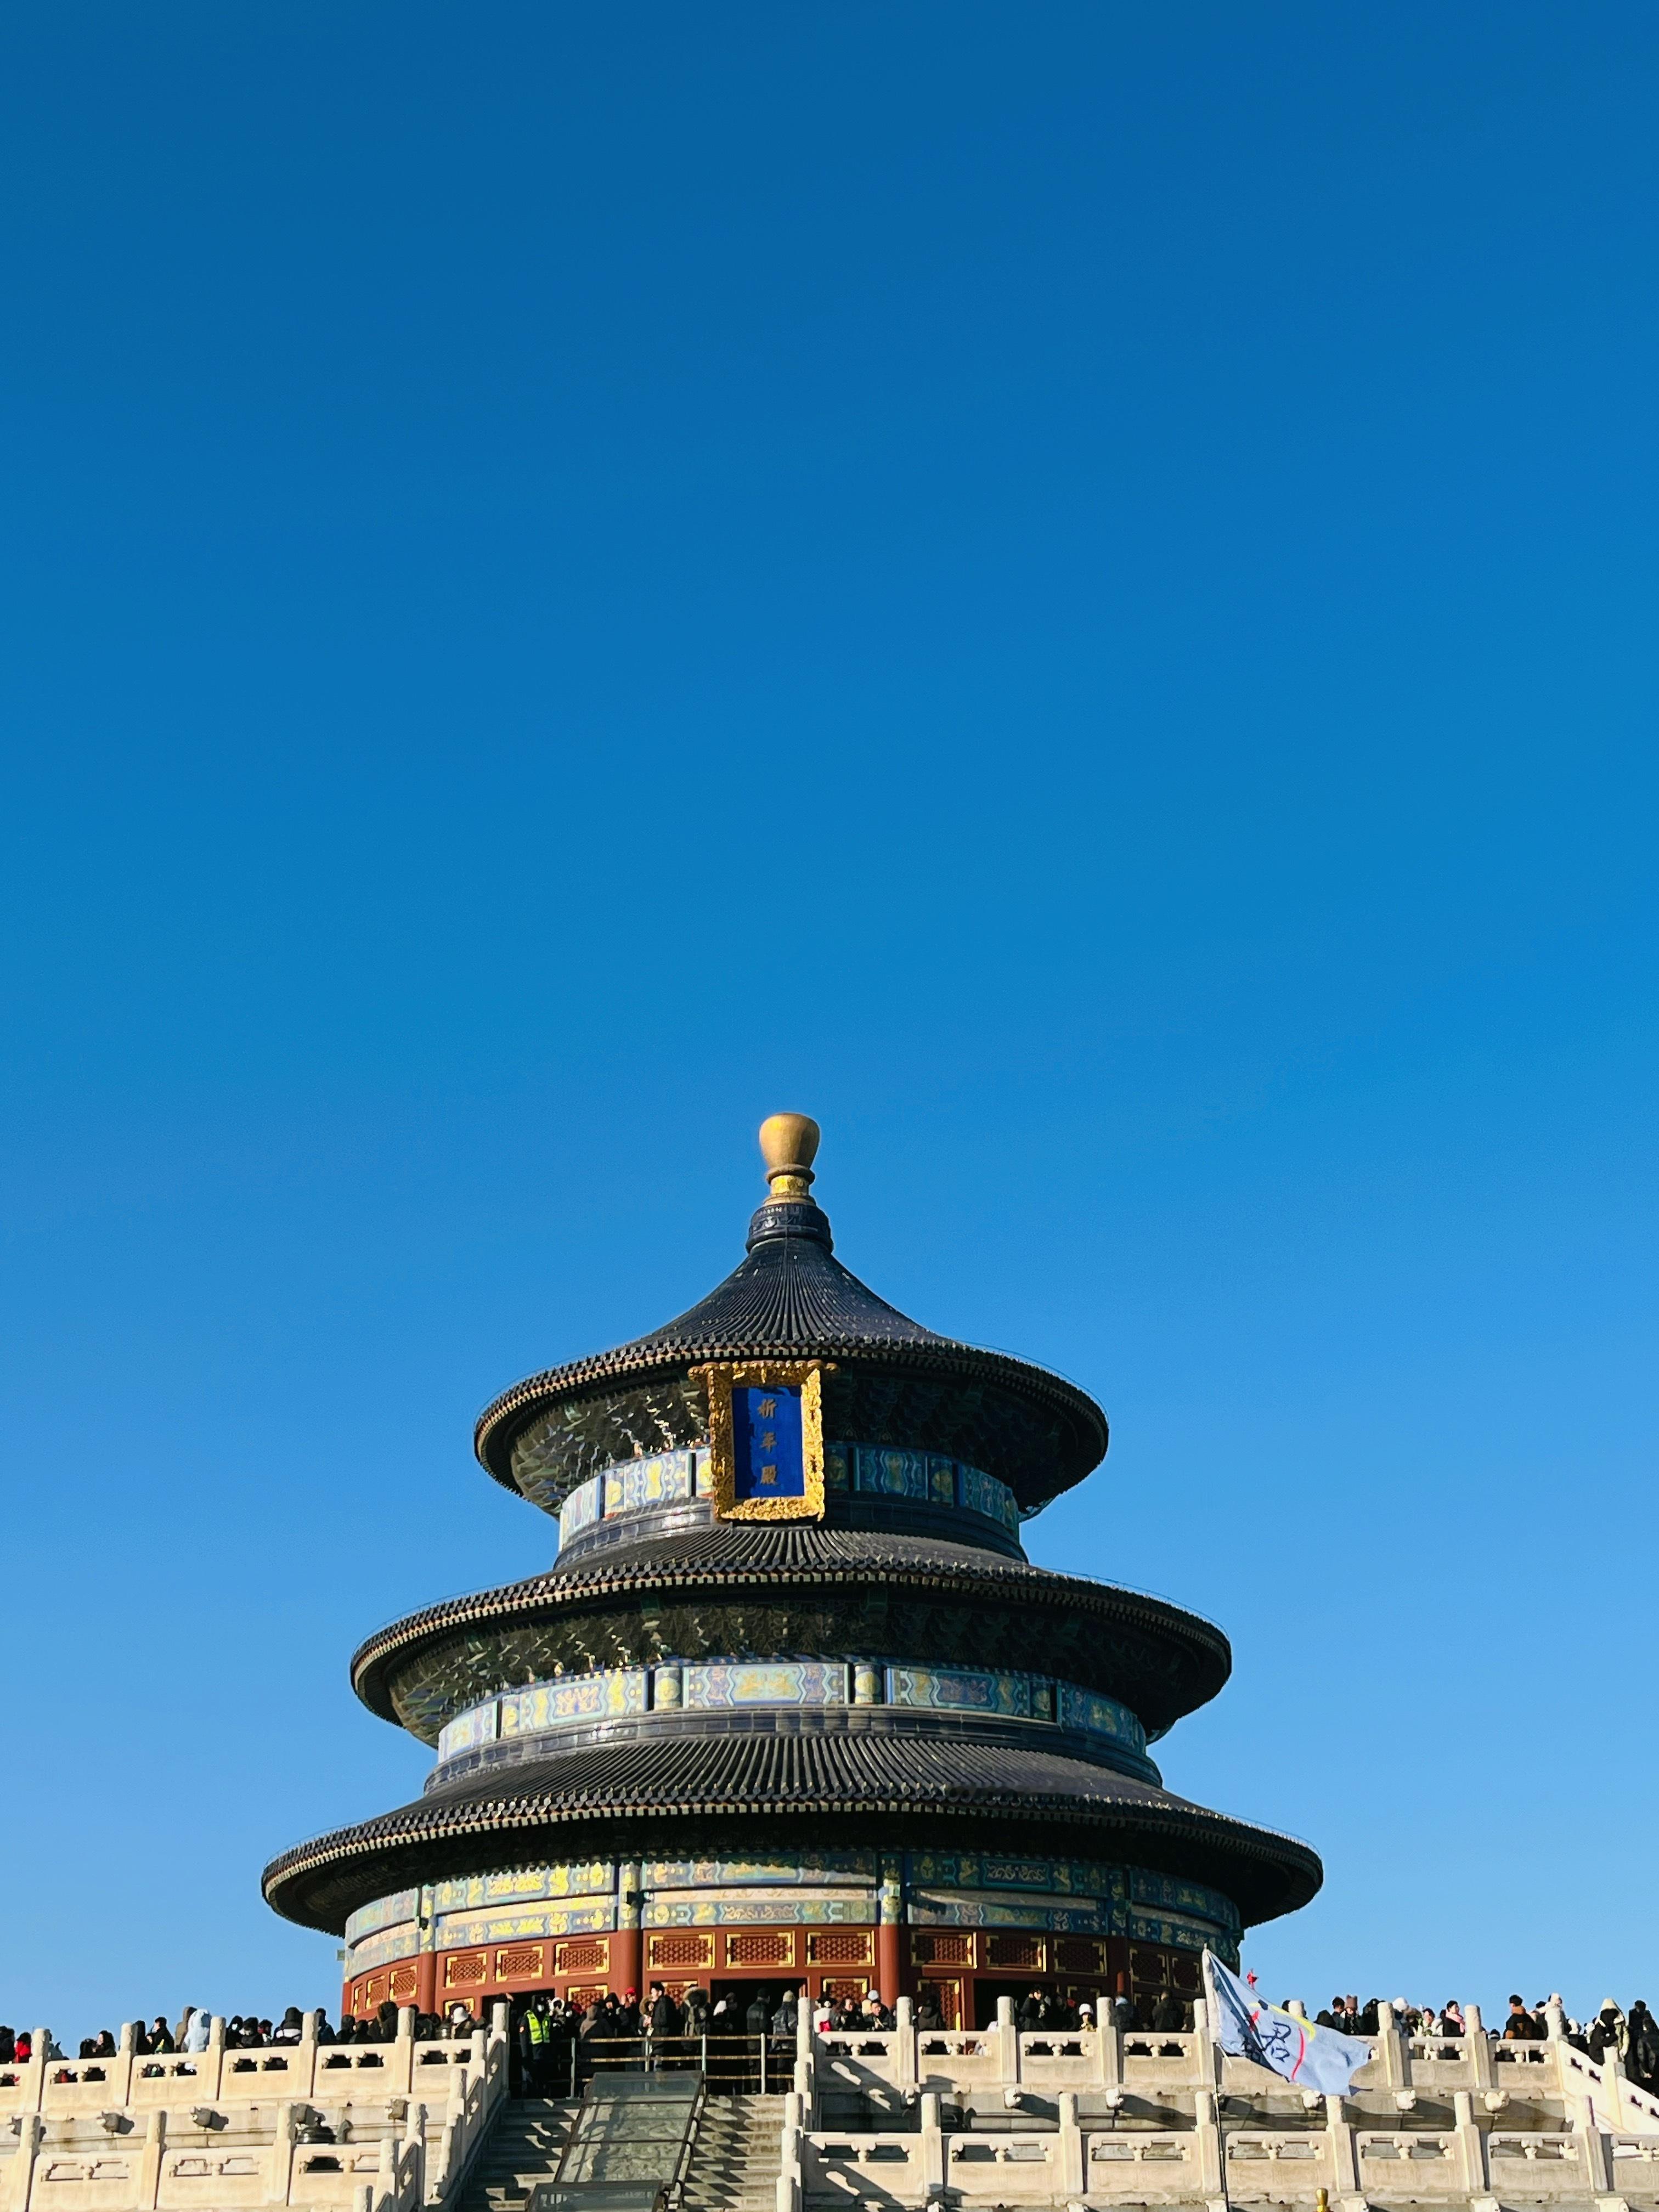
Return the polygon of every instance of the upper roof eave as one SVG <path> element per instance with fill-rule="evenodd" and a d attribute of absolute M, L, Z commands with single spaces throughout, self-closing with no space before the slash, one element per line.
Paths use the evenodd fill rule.
<path fill-rule="evenodd" d="M 1105 1414 L 1086 1392 L 1053 1371 L 1015 1357 L 943 1338 L 921 1342 L 836 1335 L 802 1344 L 763 1339 L 653 1341 L 647 1338 L 540 1372 L 514 1385 L 486 1407 L 475 1426 L 475 1452 L 481 1464 L 501 1485 L 518 1493 L 509 1462 L 512 1443 L 530 1419 L 546 1407 L 607 1384 L 617 1388 L 706 1362 L 804 1356 L 862 1364 L 872 1370 L 905 1370 L 994 1385 L 1062 1417 L 1075 1436 L 1075 1447 L 1054 1470 L 1056 1479 L 1042 1491 L 1026 1484 L 1019 1502 L 1030 1510 L 1083 1479 L 1105 1455 L 1110 1435 Z"/>
<path fill-rule="evenodd" d="M 951 1378 L 1001 1396 L 1035 1418 L 1024 1443 L 1009 1449 L 1009 1466 L 994 1468 L 1029 1511 L 1085 1477 L 1105 1455 L 1109 1436 L 1103 1412 L 1085 1391 L 1052 1371 L 1009 1354 L 985 1350 L 933 1332 L 881 1297 L 836 1257 L 830 1221 L 801 1188 L 793 1196 L 774 1194 L 750 1221 L 745 1256 L 700 1300 L 659 1328 L 614 1349 L 542 1371 L 513 1386 L 483 1410 L 475 1430 L 475 1451 L 489 1474 L 515 1492 L 513 1447 L 526 1425 L 544 1409 L 721 1360 L 820 1358 L 849 1372 Z"/>

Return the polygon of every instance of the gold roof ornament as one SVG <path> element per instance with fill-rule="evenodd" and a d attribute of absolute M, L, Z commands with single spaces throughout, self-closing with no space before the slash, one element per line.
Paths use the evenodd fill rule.
<path fill-rule="evenodd" d="M 771 1199 L 775 1202 L 806 1200 L 815 1177 L 811 1167 L 822 1138 L 819 1125 L 810 1116 L 798 1113 L 785 1112 L 771 1115 L 762 1123 L 758 1133 Z"/>

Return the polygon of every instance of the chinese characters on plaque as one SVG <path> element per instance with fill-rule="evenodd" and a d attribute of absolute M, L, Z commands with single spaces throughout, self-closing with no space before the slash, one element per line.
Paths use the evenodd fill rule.
<path fill-rule="evenodd" d="M 800 1395 L 799 1389 L 746 1386 L 732 1391 L 733 1500 L 775 1498 L 801 1498 L 805 1493 Z"/>

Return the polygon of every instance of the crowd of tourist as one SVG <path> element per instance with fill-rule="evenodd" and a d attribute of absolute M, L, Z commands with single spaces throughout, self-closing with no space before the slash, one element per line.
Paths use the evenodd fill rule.
<path fill-rule="evenodd" d="M 1123 1994 L 1109 2001 L 1108 2010 L 1113 2023 L 1124 2033 L 1163 2033 L 1187 2032 L 1193 2027 L 1192 2008 L 1173 1992 L 1166 1990 L 1155 1996 L 1146 1993 L 1136 1998 Z M 1056 1993 L 1036 1986 L 1015 2003 L 1015 2023 L 1024 2032 L 1064 2032 L 1091 2028 L 1095 2023 L 1095 2008 L 1087 2001 L 1073 2003 Z M 938 2026 L 938 2017 L 923 2020 L 918 2000 L 917 2026 Z"/>
<path fill-rule="evenodd" d="M 706 2039 L 740 2039 L 757 2050 L 763 2044 L 776 2055 L 793 2054 L 798 2031 L 802 1992 L 793 1985 L 757 1984 L 743 1995 L 726 1993 L 715 1997 L 695 1984 L 677 1996 L 660 1982 L 652 1982 L 642 2005 L 632 1990 L 621 1997 L 602 1993 L 590 2007 L 555 1999 L 532 1999 L 516 2026 L 520 2059 L 532 2073 L 548 2063 L 536 2055 L 550 2046 L 568 2056 L 570 2045 L 600 2046 L 636 2042 L 659 2048 Z M 891 2017 L 873 1996 L 860 2007 L 823 2006 L 815 2016 L 815 2024 L 826 2027 L 853 2013 L 863 2026 L 891 2025 Z"/>
<path fill-rule="evenodd" d="M 739 2063 L 756 2075 L 763 2047 L 781 2072 L 792 2063 L 804 1993 L 794 1985 L 757 1985 L 744 1995 L 711 1996 L 696 1984 L 678 1996 L 655 1981 L 641 2003 L 635 1991 L 601 1996 L 588 2008 L 556 1998 L 532 1997 L 518 2015 L 514 2030 L 516 2078 L 524 2087 L 584 2081 L 601 2064 L 625 2063 L 628 2045 L 636 2045 L 643 2063 L 668 2068 L 689 2059 L 688 2044 L 705 2039 L 742 2045 Z M 895 2014 L 873 1991 L 819 2000 L 812 2008 L 813 2027 L 820 2033 L 852 2036 L 891 2031 Z M 1025 2032 L 1073 2032 L 1092 2027 L 1094 2008 L 1087 2002 L 1074 2005 L 1054 1992 L 1034 1986 L 1015 2006 L 1016 2024 Z M 1167 1994 L 1155 2000 L 1115 1999 L 1113 2017 L 1126 2032 L 1174 2033 L 1191 2029 L 1192 2010 L 1178 1997 Z M 914 2001 L 914 2024 L 925 2033 L 945 2026 L 934 1994 L 925 1984 Z"/>
<path fill-rule="evenodd" d="M 586 2079 L 595 2070 L 596 2047 L 638 2043 L 648 2063 L 685 2039 L 741 2039 L 752 2053 L 764 2048 L 785 2066 L 795 2043 L 802 1991 L 758 1984 L 747 1994 L 711 1996 L 696 1984 L 678 1996 L 653 1981 L 641 2003 L 636 1991 L 599 1996 L 591 2005 L 551 1997 L 533 1996 L 514 2010 L 514 2063 L 518 2082 L 526 2088 Z M 1659 2096 L 1659 2023 L 1640 1999 L 1626 2012 L 1610 1997 L 1593 2017 L 1581 2023 L 1560 2011 L 1565 2039 L 1598 2064 L 1616 2051 L 1629 2080 Z M 210 2016 L 189 2005 L 173 2026 L 163 2014 L 136 2024 L 133 2051 L 145 2061 L 209 2048 Z M 298 2045 L 304 2033 L 304 2015 L 290 2005 L 277 2021 L 252 2013 L 226 2018 L 224 2047 L 240 2051 Z M 1074 2031 L 1094 2026 L 1093 2008 L 1035 1986 L 1015 2006 L 1016 2024 L 1025 2032 Z M 1167 1991 L 1156 1998 L 1109 2000 L 1113 2022 L 1125 2033 L 1170 2033 L 1191 2028 L 1191 2008 Z M 820 2033 L 882 2033 L 894 2027 L 894 2016 L 873 1990 L 861 1998 L 823 1999 L 813 2008 L 813 2025 Z M 1395 2025 L 1407 2035 L 1444 2044 L 1448 2057 L 1469 2030 L 1459 2003 L 1416 2007 L 1400 1998 L 1391 2007 Z M 315 2041 L 325 2045 L 392 2042 L 398 2033 L 398 2008 L 386 2002 L 370 2015 L 343 2015 L 337 2030 L 320 2011 L 313 2015 Z M 1513 1993 L 1501 2022 L 1485 2023 L 1483 2032 L 1506 2043 L 1544 2039 L 1559 1995 L 1528 2003 Z M 1316 2025 L 1362 2038 L 1379 2033 L 1381 2001 L 1338 1994 L 1316 2015 Z M 484 2024 L 459 2002 L 443 2013 L 418 2013 L 413 2025 L 416 2040 L 468 2037 Z M 26 2063 L 37 2055 L 33 2033 L 0 2025 L 0 2067 Z M 106 2027 L 78 2045 L 80 2062 L 115 2058 L 120 2046 Z M 915 2025 L 926 2032 L 944 2026 L 935 1999 L 925 1986 L 915 2000 Z M 41 2055 L 50 2063 L 67 2056 L 48 2035 Z"/>
<path fill-rule="evenodd" d="M 714 1997 L 697 1984 L 677 1996 L 660 1982 L 653 1982 L 641 2004 L 636 1991 L 599 1995 L 589 2007 L 559 1998 L 531 1997 L 519 2014 L 514 2033 L 514 2087 L 524 2094 L 542 2094 L 588 2080 L 597 2070 L 635 2060 L 665 2070 L 697 2063 L 692 2048 L 710 2039 L 737 2051 L 738 2069 L 759 2086 L 769 2059 L 776 2077 L 792 2066 L 799 2018 L 800 1994 L 793 1984 L 778 1990 L 759 1984 L 742 1997 L 727 1994 Z"/>
<path fill-rule="evenodd" d="M 177 2023 L 170 2026 L 165 2015 L 135 2024 L 133 2048 L 137 2057 L 151 2061 L 179 2054 L 196 2055 L 208 2051 L 212 2018 L 205 2009 L 187 2006 Z M 303 2037 L 305 2017 L 297 2007 L 289 2006 L 278 2021 L 253 2013 L 226 2018 L 223 2045 L 229 2051 L 252 2051 L 299 2045 Z M 320 2010 L 314 2014 L 314 2040 L 322 2045 L 391 2042 L 398 2033 L 398 2008 L 386 2002 L 374 2014 L 356 2018 L 345 2014 L 337 2030 Z M 415 2025 L 416 2040 L 468 2036 L 483 2024 L 459 2002 L 446 2014 L 417 2014 Z M 27 2063 L 36 2055 L 33 2032 L 0 2026 L 0 2067 Z M 107 2027 L 80 2041 L 76 2058 L 81 2062 L 115 2058 L 120 2050 L 116 2035 Z M 68 2056 L 48 2033 L 41 2055 L 49 2062 L 66 2061 Z"/>
<path fill-rule="evenodd" d="M 1510 1993 L 1502 2023 L 1485 2024 L 1484 2032 L 1505 2042 L 1542 2040 L 1548 2035 L 1551 2009 L 1560 2011 L 1564 2038 L 1599 2065 L 1611 2051 L 1616 2051 L 1630 2079 L 1652 2094 L 1659 2094 L 1659 2026 L 1644 2001 L 1638 1999 L 1627 2014 L 1610 1997 L 1590 2020 L 1580 2022 L 1566 2014 L 1559 1993 L 1527 2003 L 1518 1993 Z M 1391 2005 L 1395 2023 L 1402 2033 L 1453 2045 L 1468 2032 L 1462 2009 L 1456 2002 L 1417 2008 L 1401 1998 Z M 1361 2006 L 1356 1996 L 1338 1994 L 1316 2017 L 1316 2024 L 1356 2036 L 1375 2036 L 1379 2031 L 1380 1999 L 1372 1997 Z"/>

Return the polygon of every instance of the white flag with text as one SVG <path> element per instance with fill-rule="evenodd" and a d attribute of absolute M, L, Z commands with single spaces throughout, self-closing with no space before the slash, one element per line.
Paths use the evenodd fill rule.
<path fill-rule="evenodd" d="M 1370 2042 L 1325 2027 L 1257 1998 L 1247 1984 L 1206 1949 L 1202 1960 L 1214 2039 L 1224 2053 L 1249 2058 L 1302 2087 L 1340 2097 L 1349 2093 L 1353 2075 L 1376 2055 Z"/>

